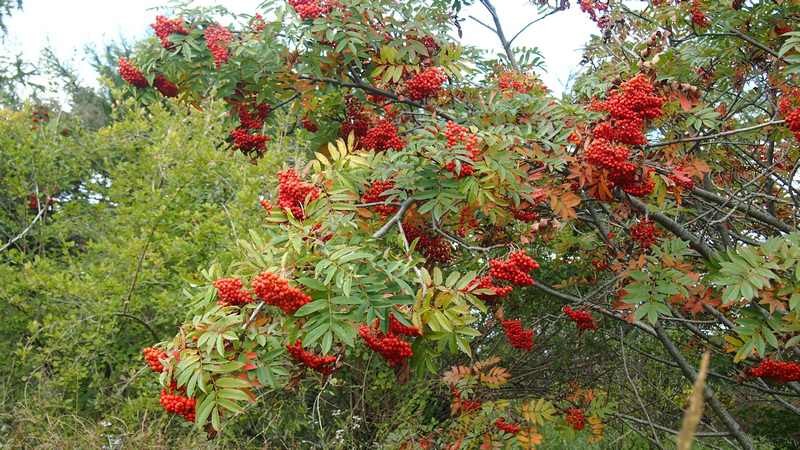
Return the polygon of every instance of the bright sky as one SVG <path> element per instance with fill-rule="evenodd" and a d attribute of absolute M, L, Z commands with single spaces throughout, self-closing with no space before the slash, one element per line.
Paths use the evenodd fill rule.
<path fill-rule="evenodd" d="M 52 0 L 23 0 L 23 10 L 14 14 L 8 21 L 9 34 L 3 46 L 16 52 L 21 52 L 27 60 L 35 61 L 48 44 L 61 59 L 69 61 L 77 68 L 84 82 L 92 84 L 95 77 L 89 65 L 83 59 L 82 54 L 85 44 L 102 49 L 102 43 L 122 37 L 132 40 L 143 37 L 151 31 L 149 27 L 157 13 L 153 8 L 166 4 L 166 0 L 74 0 L 70 1 Z M 556 93 L 561 92 L 571 73 L 577 69 L 581 56 L 581 48 L 595 29 L 594 25 L 577 7 L 554 15 L 529 28 L 514 44 L 518 46 L 538 47 L 544 56 L 548 72 L 542 75 L 544 81 Z M 536 16 L 536 9 L 526 0 L 495 0 L 495 4 L 502 19 L 504 28 L 509 38 Z M 488 30 L 469 19 L 464 24 L 464 41 L 469 44 L 499 51 L 500 47 L 496 37 Z M 220 4 L 237 13 L 254 13 L 261 0 L 195 0 L 194 5 Z M 465 16 L 472 15 L 491 25 L 490 15 L 478 4 L 467 9 Z"/>

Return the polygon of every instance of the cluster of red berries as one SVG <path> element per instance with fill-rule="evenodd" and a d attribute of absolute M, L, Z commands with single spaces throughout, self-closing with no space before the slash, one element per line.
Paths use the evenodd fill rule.
<path fill-rule="evenodd" d="M 498 82 L 498 88 L 503 91 L 515 91 L 519 93 L 528 93 L 533 86 L 533 82 L 531 78 L 523 74 L 512 71 L 505 71 L 499 74 L 497 82 Z"/>
<path fill-rule="evenodd" d="M 311 369 L 323 375 L 329 375 L 336 369 L 334 365 L 337 359 L 335 356 L 320 356 L 303 348 L 301 339 L 292 344 L 287 345 L 287 351 L 294 360 Z"/>
<path fill-rule="evenodd" d="M 644 132 L 646 121 L 661 117 L 664 98 L 656 95 L 652 85 L 646 76 L 641 74 L 625 82 L 604 101 L 592 101 L 591 110 L 607 112 L 610 117 L 593 128 L 594 139 L 587 150 L 586 155 L 587 162 L 608 172 L 610 182 L 614 185 L 619 186 L 626 192 L 635 196 L 645 196 L 650 194 L 655 186 L 649 169 L 639 170 L 638 166 L 628 161 L 631 152 L 626 145 L 645 145 L 647 141 Z"/>
<path fill-rule="evenodd" d="M 306 203 L 317 199 L 320 194 L 320 189 L 313 184 L 302 181 L 296 171 L 292 169 L 288 169 L 278 173 L 278 180 L 279 184 L 278 195 L 278 206 L 284 209 L 288 209 L 296 219 L 301 220 L 305 219 L 305 213 L 303 207 Z"/>
<path fill-rule="evenodd" d="M 402 150 L 406 144 L 404 140 L 399 136 L 397 127 L 392 122 L 387 119 L 380 119 L 374 126 L 370 127 L 361 141 L 361 147 L 375 151 L 396 150 Z"/>
<path fill-rule="evenodd" d="M 430 57 L 438 53 L 440 49 L 439 45 L 434 37 L 429 35 L 421 38 L 420 40 L 426 48 Z"/>
<path fill-rule="evenodd" d="M 204 35 L 207 47 L 211 53 L 217 69 L 221 68 L 221 65 L 227 62 L 229 58 L 229 45 L 233 39 L 233 33 L 226 27 L 215 24 L 205 28 Z"/>
<path fill-rule="evenodd" d="M 679 186 L 684 189 L 689 190 L 693 189 L 694 185 L 694 181 L 691 176 L 686 170 L 681 167 L 677 167 L 671 171 L 668 177 L 675 185 Z"/>
<path fill-rule="evenodd" d="M 657 242 L 657 230 L 655 224 L 649 218 L 638 222 L 630 228 L 630 234 L 632 239 L 637 242 L 642 249 L 647 249 Z"/>
<path fill-rule="evenodd" d="M 416 247 L 429 262 L 443 264 L 449 262 L 452 257 L 452 247 L 448 241 L 438 234 L 434 234 L 431 230 L 418 223 L 407 219 L 403 223 L 403 229 L 409 243 L 418 238 L 418 243 Z"/>
<path fill-rule="evenodd" d="M 149 83 L 141 71 L 133 65 L 130 61 L 123 57 L 120 57 L 118 63 L 118 72 L 122 79 L 134 87 L 141 89 L 149 87 Z M 154 80 L 153 85 L 160 93 L 166 97 L 175 97 L 178 93 L 178 87 L 170 81 L 162 74 L 157 74 Z"/>
<path fill-rule="evenodd" d="M 763 359 L 757 366 L 747 369 L 747 374 L 752 377 L 767 378 L 779 383 L 796 382 L 800 381 L 800 363 L 791 361 L 782 361 L 770 359 Z"/>
<path fill-rule="evenodd" d="M 510 345 L 514 348 L 527 351 L 531 351 L 533 346 L 533 335 L 534 333 L 532 329 L 525 329 L 522 324 L 521 320 L 517 319 L 515 320 L 503 320 L 501 323 L 502 327 Z"/>
<path fill-rule="evenodd" d="M 572 407 L 574 408 L 568 408 L 565 412 L 565 420 L 574 430 L 579 431 L 584 429 L 585 425 L 585 415 L 582 409 Z"/>
<path fill-rule="evenodd" d="M 188 422 L 194 422 L 195 418 L 196 399 L 178 394 L 174 381 L 169 389 L 162 389 L 160 397 L 160 402 L 163 408 L 169 413 L 183 416 Z"/>
<path fill-rule="evenodd" d="M 249 25 L 252 32 L 259 33 L 263 31 L 266 27 L 266 23 L 262 15 L 257 12 L 252 18 Z"/>
<path fill-rule="evenodd" d="M 390 315 L 389 320 L 389 332 L 394 334 L 415 337 L 422 336 L 421 331 L 417 327 L 405 325 L 398 320 L 394 315 Z"/>
<path fill-rule="evenodd" d="M 311 298 L 301 290 L 291 286 L 287 280 L 274 273 L 268 272 L 262 272 L 253 279 L 252 284 L 253 289 L 256 295 L 267 304 L 278 307 L 286 314 L 292 314 L 304 305 L 310 302 Z"/>
<path fill-rule="evenodd" d="M 474 279 L 469 283 L 465 289 L 465 291 L 470 292 L 482 290 L 489 291 L 489 293 L 481 294 L 476 294 L 477 297 L 486 302 L 493 303 L 513 292 L 513 286 L 495 286 L 493 276 L 486 275 Z"/>
<path fill-rule="evenodd" d="M 171 19 L 160 15 L 156 17 L 156 22 L 150 25 L 159 39 L 163 48 L 168 49 L 172 49 L 174 45 L 169 39 L 171 34 L 179 34 L 184 35 L 188 34 L 188 30 L 185 28 L 183 20 L 180 18 Z"/>
<path fill-rule="evenodd" d="M 159 373 L 163 372 L 164 368 L 161 360 L 167 359 L 167 354 L 165 351 L 151 347 L 143 348 L 144 359 L 153 372 Z"/>
<path fill-rule="evenodd" d="M 518 207 L 511 206 L 510 210 L 514 218 L 521 221 L 529 223 L 535 222 L 539 219 L 539 215 L 535 209 L 535 205 L 531 204 L 532 203 L 526 201 L 522 201 Z"/>
<path fill-rule="evenodd" d="M 178 88 L 175 84 L 170 81 L 162 74 L 158 74 L 154 80 L 153 85 L 163 96 L 168 97 L 176 97 L 178 94 Z"/>
<path fill-rule="evenodd" d="M 394 181 L 390 180 L 374 180 L 369 186 L 362 196 L 362 202 L 367 203 L 374 203 L 387 202 L 388 196 L 383 193 L 389 190 L 394 189 L 395 185 Z M 394 214 L 398 209 L 396 205 L 383 204 L 374 206 L 374 210 L 384 217 Z"/>
<path fill-rule="evenodd" d="M 606 14 L 608 7 L 608 3 L 606 0 L 605 2 L 596 0 L 580 0 L 579 3 L 582 11 L 588 14 L 591 20 L 597 24 L 600 29 L 606 29 L 611 23 L 608 14 Z"/>
<path fill-rule="evenodd" d="M 230 133 L 230 137 L 235 148 L 246 154 L 253 153 L 260 153 L 264 151 L 266 147 L 266 143 L 269 141 L 269 137 L 261 134 L 251 133 L 242 128 L 236 128 Z"/>
<path fill-rule="evenodd" d="M 495 427 L 500 430 L 506 433 L 515 434 L 519 433 L 521 431 L 521 427 L 516 423 L 510 422 L 506 422 L 504 417 L 500 417 L 495 422 Z"/>
<path fill-rule="evenodd" d="M 305 130 L 306 130 L 312 133 L 316 133 L 318 131 L 318 127 L 317 123 L 313 121 L 314 120 L 307 116 L 301 119 L 301 124 Z"/>
<path fill-rule="evenodd" d="M 218 305 L 223 306 L 240 306 L 253 302 L 252 294 L 248 290 L 244 289 L 242 281 L 236 278 L 223 278 L 214 281 L 213 285 L 217 290 Z"/>
<path fill-rule="evenodd" d="M 435 97 L 439 92 L 447 77 L 442 69 L 437 67 L 431 67 L 424 70 L 410 79 L 405 84 L 406 91 L 410 99 L 417 101 L 423 100 L 428 98 Z"/>
<path fill-rule="evenodd" d="M 121 56 L 118 61 L 118 72 L 122 79 L 136 88 L 145 88 L 149 87 L 149 83 L 140 70 L 133 65 L 129 60 Z"/>
<path fill-rule="evenodd" d="M 787 126 L 793 133 L 796 139 L 800 142 L 800 89 L 794 89 L 782 96 L 778 106 L 781 114 L 784 118 Z"/>
<path fill-rule="evenodd" d="M 367 133 L 370 127 L 370 121 L 368 116 L 365 112 L 362 104 L 354 97 L 348 97 L 345 101 L 346 112 L 344 121 L 342 123 L 340 131 L 340 135 L 346 139 L 352 132 L 356 138 L 363 138 Z"/>
<path fill-rule="evenodd" d="M 481 149 L 478 136 L 470 132 L 468 128 L 459 125 L 448 120 L 444 133 L 446 140 L 446 147 L 452 149 L 462 145 L 468 156 L 471 161 L 477 161 L 481 156 Z M 456 161 L 450 161 L 444 166 L 447 170 L 455 174 L 459 177 L 469 176 L 475 173 L 475 168 L 470 164 L 460 160 L 460 170 L 457 171 L 457 166 Z"/>
<path fill-rule="evenodd" d="M 390 366 L 394 367 L 402 365 L 405 361 L 413 355 L 411 345 L 406 341 L 391 332 L 385 334 L 373 328 L 366 325 L 360 325 L 358 332 L 359 334 L 369 348 L 378 353 L 385 359 Z"/>
<path fill-rule="evenodd" d="M 250 130 L 257 130 L 261 129 L 272 108 L 268 103 L 259 103 L 252 102 L 248 103 L 240 103 L 236 105 L 236 110 L 240 123 L 240 127 Z"/>
<path fill-rule="evenodd" d="M 596 330 L 598 326 L 591 314 L 585 310 L 575 310 L 568 306 L 564 306 L 562 310 L 576 325 L 579 330 Z"/>
<path fill-rule="evenodd" d="M 529 273 L 533 270 L 539 269 L 540 265 L 523 251 L 519 250 L 509 254 L 506 260 L 493 259 L 489 261 L 489 274 L 495 278 L 508 281 L 514 284 L 522 286 L 529 286 L 534 284 L 534 280 Z"/>
<path fill-rule="evenodd" d="M 690 10 L 691 14 L 691 19 L 692 23 L 701 28 L 705 28 L 711 25 L 710 21 L 705 14 L 702 8 L 702 4 L 700 0 L 692 0 L 692 5 Z"/>
<path fill-rule="evenodd" d="M 336 1 L 320 0 L 288 0 L 288 3 L 303 20 L 312 20 L 329 13 L 336 5 Z"/>

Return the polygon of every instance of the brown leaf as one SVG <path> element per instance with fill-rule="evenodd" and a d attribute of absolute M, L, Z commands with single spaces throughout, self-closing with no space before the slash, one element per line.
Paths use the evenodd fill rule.
<path fill-rule="evenodd" d="M 468 367 L 462 366 L 452 366 L 450 370 L 446 371 L 443 375 L 442 379 L 446 384 L 453 385 L 465 377 L 472 375 L 472 369 Z"/>

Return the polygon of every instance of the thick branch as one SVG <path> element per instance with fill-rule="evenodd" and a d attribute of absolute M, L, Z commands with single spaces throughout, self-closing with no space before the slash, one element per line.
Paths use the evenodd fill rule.
<path fill-rule="evenodd" d="M 646 204 L 637 198 L 626 194 L 627 199 L 632 206 L 641 212 L 647 214 L 663 227 L 682 239 L 690 243 L 690 246 L 699 253 L 706 259 L 712 259 L 715 252 L 698 237 L 679 224 L 675 221 L 660 212 L 648 211 Z"/>
<path fill-rule="evenodd" d="M 375 239 L 379 239 L 386 235 L 391 229 L 394 225 L 400 222 L 403 218 L 405 214 L 415 200 L 411 197 L 403 201 L 398 211 L 378 230 L 371 236 Z"/>
<path fill-rule="evenodd" d="M 781 231 L 788 233 L 795 231 L 792 227 L 766 212 L 748 205 L 744 205 L 734 204 L 734 208 L 741 211 L 750 216 Z M 706 200 L 712 201 L 719 204 L 730 204 L 734 199 L 727 199 L 709 191 L 694 186 L 692 193 Z"/>
<path fill-rule="evenodd" d="M 493 19 L 495 26 L 494 30 L 499 39 L 508 59 L 510 64 L 513 69 L 518 71 L 519 68 L 510 43 L 507 39 L 503 30 L 501 22 L 496 10 L 490 0 L 480 0 L 481 2 L 491 15 Z"/>
<path fill-rule="evenodd" d="M 744 433 L 736 420 L 714 395 L 710 388 L 707 385 L 704 389 L 705 396 L 710 406 L 720 418 L 725 426 L 739 443 L 746 449 L 751 450 L 755 449 L 750 438 Z M 697 375 L 695 369 L 691 366 L 668 336 L 660 324 L 656 324 L 654 328 L 658 338 L 676 363 L 677 363 L 685 377 L 692 382 L 696 381 Z"/>

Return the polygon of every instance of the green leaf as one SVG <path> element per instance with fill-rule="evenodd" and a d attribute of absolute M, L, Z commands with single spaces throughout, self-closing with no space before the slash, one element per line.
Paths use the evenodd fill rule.
<path fill-rule="evenodd" d="M 303 317 L 328 308 L 328 301 L 325 299 L 321 299 L 308 303 L 299 308 L 294 314 L 294 316 L 299 317 Z"/>
<path fill-rule="evenodd" d="M 252 400 L 244 391 L 237 389 L 222 389 L 218 392 L 218 396 L 225 399 L 242 401 L 249 402 Z"/>
<path fill-rule="evenodd" d="M 296 279 L 297 282 L 313 290 L 323 292 L 327 291 L 327 287 L 319 281 L 315 279 L 307 277 L 303 277 Z M 321 261 L 318 266 L 323 262 Z"/>
<path fill-rule="evenodd" d="M 251 388 L 252 386 L 251 382 L 240 378 L 230 377 L 223 377 L 218 379 L 214 382 L 215 386 L 219 388 Z"/>
<path fill-rule="evenodd" d="M 211 411 L 216 405 L 216 401 L 215 403 L 217 392 L 212 392 L 204 398 L 198 406 L 196 410 L 196 425 L 201 428 L 206 422 Z"/>

